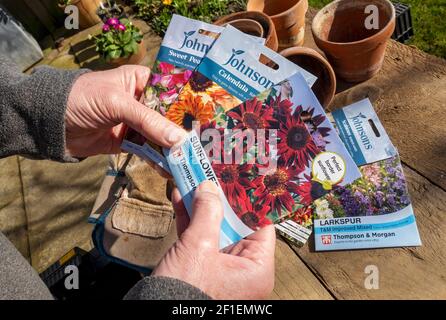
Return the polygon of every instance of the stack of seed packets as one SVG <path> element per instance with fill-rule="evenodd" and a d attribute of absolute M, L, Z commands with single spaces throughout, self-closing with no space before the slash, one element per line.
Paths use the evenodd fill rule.
<path fill-rule="evenodd" d="M 276 53 L 258 44 L 239 31 L 229 26 L 221 34 L 180 93 L 177 101 L 172 104 L 167 112 L 166 117 L 187 129 L 192 129 L 187 140 L 180 146 L 164 151 L 169 168 L 182 195 L 186 209 L 192 214 L 192 200 L 195 189 L 204 180 L 214 181 L 220 190 L 224 209 L 224 219 L 221 227 L 220 246 L 222 248 L 237 242 L 264 226 L 278 223 L 291 216 L 301 208 L 308 206 L 316 199 L 326 194 L 336 185 L 345 185 L 360 177 L 359 170 L 341 142 L 331 140 L 332 148 L 328 148 L 314 138 L 320 137 L 310 132 L 302 119 L 302 105 L 294 93 L 301 86 L 307 88 L 308 99 L 315 99 L 310 87 L 298 67 Z M 265 65 L 259 61 L 259 53 L 274 62 L 274 68 Z M 322 119 L 309 110 L 310 119 L 315 116 L 316 121 Z M 321 137 L 328 137 L 328 132 L 321 128 Z M 188 118 L 192 118 L 196 123 L 190 123 Z"/>
<path fill-rule="evenodd" d="M 362 173 L 362 177 L 348 185 L 335 185 L 332 191 L 316 200 L 309 206 L 303 208 L 288 220 L 276 226 L 280 234 L 293 243 L 300 246 L 306 242 L 302 235 L 290 232 L 289 225 L 301 224 L 310 225 L 311 217 L 314 221 L 315 250 L 321 251 L 413 246 L 420 246 L 421 242 L 407 188 L 402 166 L 396 149 L 391 142 L 369 100 L 365 99 L 342 109 L 338 109 L 329 116 L 333 122 L 344 144 Z M 309 131 L 315 128 L 313 123 L 308 123 Z M 308 237 L 311 233 L 312 228 L 308 227 Z"/>
<path fill-rule="evenodd" d="M 141 101 L 148 107 L 157 111 L 164 115 L 168 113 L 171 105 L 178 100 L 180 93 L 186 85 L 196 69 L 221 33 L 225 28 L 174 14 L 165 34 L 152 71 L 151 77 L 147 85 Z M 134 130 L 128 128 L 121 148 L 128 153 L 133 153 L 143 158 L 151 161 L 168 171 L 168 166 L 160 148 L 152 144 Z M 310 85 L 316 81 L 316 77 L 304 70 L 293 65 L 290 72 L 298 68 L 305 76 Z M 265 39 L 252 36 L 248 36 L 258 47 L 264 45 Z M 213 94 L 214 98 L 219 98 L 222 103 L 227 96 L 216 97 L 223 92 L 219 91 Z M 185 127 L 189 128 L 193 119 L 193 115 L 191 115 L 189 123 L 184 123 Z M 196 78 L 195 83 L 201 80 Z"/>

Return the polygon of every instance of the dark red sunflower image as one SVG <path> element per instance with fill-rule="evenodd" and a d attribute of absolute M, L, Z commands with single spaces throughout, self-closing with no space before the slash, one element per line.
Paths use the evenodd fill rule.
<path fill-rule="evenodd" d="M 314 115 L 315 108 L 309 108 L 305 110 L 300 106 L 296 107 L 296 112 L 299 112 L 302 120 L 305 124 L 310 133 L 311 134 L 316 145 L 320 150 L 325 150 L 326 145 L 330 143 L 326 138 L 330 133 L 331 129 L 328 127 L 321 126 L 326 119 L 326 116 L 319 114 Z"/>
<path fill-rule="evenodd" d="M 278 133 L 279 142 L 277 147 L 279 156 L 279 162 L 287 166 L 294 166 L 302 172 L 309 163 L 319 151 L 314 142 L 308 130 L 298 113 L 294 112 L 292 116 L 287 118 L 286 121 L 281 123 Z"/>
<path fill-rule="evenodd" d="M 247 196 L 245 199 L 240 199 L 239 204 L 235 205 L 235 211 L 237 215 L 243 223 L 253 230 L 256 231 L 268 225 L 272 225 L 272 222 L 267 216 L 270 210 L 270 206 L 262 205 L 258 203 L 253 204 Z"/>
<path fill-rule="evenodd" d="M 281 95 L 276 96 L 278 97 L 270 97 L 267 103 L 267 104 L 273 108 L 274 112 L 274 117 L 275 119 L 279 119 L 281 121 L 285 121 L 291 116 L 293 108 L 293 103 L 288 99 L 283 99 L 282 101 Z"/>
<path fill-rule="evenodd" d="M 251 176 L 252 172 L 253 165 L 243 164 L 245 165 L 231 164 L 214 164 L 213 162 L 212 166 L 216 175 L 225 194 L 227 198 L 232 207 L 232 205 L 241 201 L 240 199 L 246 198 L 246 189 L 254 187 L 249 178 Z"/>
<path fill-rule="evenodd" d="M 294 181 L 297 181 L 297 176 L 298 172 L 294 168 L 277 167 L 276 169 L 271 171 L 269 175 L 261 175 L 255 178 L 252 182 L 255 186 L 254 194 L 263 205 L 268 206 L 273 210 L 276 210 L 280 218 L 282 215 L 282 209 L 285 208 L 290 213 L 295 202 L 292 194 L 297 194 L 298 186 Z"/>
<path fill-rule="evenodd" d="M 270 127 L 272 123 L 276 122 L 273 116 L 273 110 L 270 106 L 264 105 L 256 98 L 254 98 L 229 111 L 227 114 L 230 117 L 234 120 L 236 120 L 235 129 L 251 129 L 255 130 L 260 129 L 266 129 Z"/>
<path fill-rule="evenodd" d="M 316 181 L 307 181 L 305 182 L 300 184 L 298 188 L 298 192 L 297 192 L 301 197 L 301 203 L 307 206 L 309 205 L 315 200 L 320 198 L 328 193 L 328 191 L 323 188 L 322 184 Z"/>
<path fill-rule="evenodd" d="M 209 79 L 200 73 L 198 72 L 193 72 L 192 76 L 190 77 L 189 82 L 190 86 L 194 92 L 204 92 L 213 85 L 213 81 Z"/>

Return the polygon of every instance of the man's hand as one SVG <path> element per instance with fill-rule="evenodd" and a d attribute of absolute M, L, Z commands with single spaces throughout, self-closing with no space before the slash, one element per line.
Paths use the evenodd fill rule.
<path fill-rule="evenodd" d="M 179 279 L 196 287 L 215 299 L 263 299 L 268 297 L 274 286 L 274 265 L 275 233 L 273 225 L 266 227 L 238 243 L 219 252 L 219 243 L 220 227 L 223 216 L 223 210 L 217 187 L 211 182 L 204 182 L 197 188 L 193 204 L 193 213 L 190 223 L 179 193 L 176 188 L 171 196 L 177 216 L 176 217 L 179 239 L 162 260 L 153 273 L 154 276 L 163 276 Z"/>
<path fill-rule="evenodd" d="M 150 75 L 150 70 L 146 67 L 129 65 L 108 71 L 86 73 L 80 76 L 74 84 L 69 96 L 65 120 L 66 124 L 66 148 L 70 156 L 83 157 L 99 154 L 119 153 L 126 124 L 140 133 L 148 139 L 164 147 L 171 147 L 182 140 L 185 135 L 185 131 L 156 112 L 144 106 L 136 100 L 141 96 Z"/>

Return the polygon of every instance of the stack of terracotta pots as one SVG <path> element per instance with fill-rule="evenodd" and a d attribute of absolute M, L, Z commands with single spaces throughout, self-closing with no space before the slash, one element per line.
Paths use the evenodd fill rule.
<path fill-rule="evenodd" d="M 265 38 L 265 45 L 272 50 L 277 51 L 278 49 L 278 40 L 274 23 L 270 17 L 262 12 L 249 11 L 247 12 L 239 12 L 228 15 L 221 18 L 214 23 L 217 25 L 224 26 L 229 24 L 245 33 L 256 36 L 260 37 Z"/>
<path fill-rule="evenodd" d="M 300 46 L 304 43 L 305 27 L 305 16 L 308 9 L 308 0 L 249 0 L 247 4 L 247 11 L 258 11 L 263 12 L 269 16 L 270 16 L 275 26 L 279 42 L 279 49 L 281 50 L 295 46 Z"/>
<path fill-rule="evenodd" d="M 331 3 L 318 12 L 313 21 L 312 26 L 313 37 L 317 45 L 326 55 L 338 77 L 348 82 L 358 82 L 367 80 L 377 74 L 383 63 L 387 43 L 394 31 L 395 25 L 395 10 L 393 4 L 387 0 L 338 0 Z"/>

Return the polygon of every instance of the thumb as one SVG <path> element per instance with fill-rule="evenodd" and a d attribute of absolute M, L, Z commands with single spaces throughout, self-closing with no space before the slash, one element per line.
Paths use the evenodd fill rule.
<path fill-rule="evenodd" d="M 205 181 L 199 185 L 195 192 L 192 208 L 193 210 L 192 216 L 188 227 L 183 234 L 182 238 L 185 242 L 189 242 L 193 247 L 219 249 L 220 231 L 221 224 L 223 217 L 223 209 L 220 197 L 220 193 L 218 187 L 213 182 Z"/>
<path fill-rule="evenodd" d="M 126 95 L 125 97 L 117 100 L 118 113 L 119 121 L 123 122 L 141 134 L 149 140 L 163 147 L 169 148 L 176 144 L 181 142 L 185 139 L 187 134 L 186 131 L 157 112 L 145 106 L 137 101 L 130 95 Z"/>

